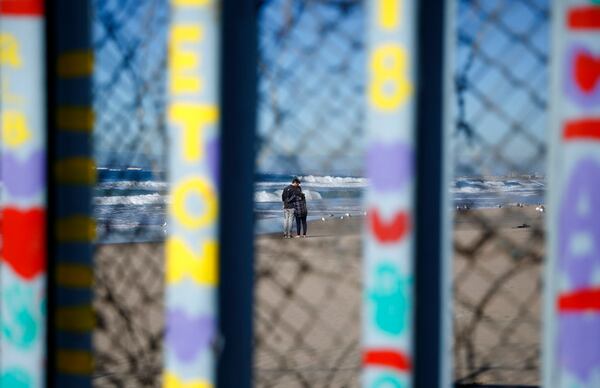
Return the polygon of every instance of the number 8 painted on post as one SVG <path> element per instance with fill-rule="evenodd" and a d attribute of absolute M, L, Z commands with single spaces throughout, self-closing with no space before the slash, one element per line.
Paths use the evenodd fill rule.
<path fill-rule="evenodd" d="M 369 96 L 371 104 L 377 108 L 382 110 L 393 111 L 405 103 L 412 93 L 412 86 L 406 75 L 407 67 L 407 54 L 404 48 L 399 45 L 388 43 L 375 48 L 372 55 L 370 66 L 373 75 L 369 90 Z M 391 92 L 385 90 L 388 85 L 392 87 Z"/>

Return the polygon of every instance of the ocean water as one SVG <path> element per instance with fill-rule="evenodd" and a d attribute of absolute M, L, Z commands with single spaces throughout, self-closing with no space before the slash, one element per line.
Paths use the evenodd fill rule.
<path fill-rule="evenodd" d="M 98 231 L 98 242 L 162 241 L 165 237 L 167 229 L 166 212 L 169 201 L 167 184 L 163 173 L 136 168 L 118 169 L 98 168 L 98 181 L 93 202 Z M 545 183 L 542 177 L 529 176 L 516 178 L 504 177 L 459 177 L 455 179 L 450 190 L 453 196 L 455 206 L 467 206 L 471 208 L 486 208 L 519 203 L 528 204 L 536 204 L 543 203 Z M 362 201 L 362 196 L 368 185 L 368 179 L 361 177 L 354 177 L 301 175 L 302 189 L 306 195 L 309 212 L 309 220 L 350 215 L 355 216 L 364 214 L 365 210 Z M 277 174 L 257 174 L 255 178 L 254 194 L 255 232 L 260 234 L 280 231 L 282 227 L 282 212 L 281 195 L 283 188 L 289 184 L 293 176 Z"/>
<path fill-rule="evenodd" d="M 519 203 L 527 205 L 535 205 L 544 203 L 545 188 L 545 178 L 532 175 L 531 176 L 509 177 L 459 177 L 455 179 L 450 190 L 453 196 L 454 205 L 459 207 L 466 206 L 473 208 L 489 208 L 501 206 L 511 206 Z"/>
<path fill-rule="evenodd" d="M 333 217 L 341 217 L 347 214 L 353 216 L 362 215 L 365 211 L 362 201 L 362 195 L 368 184 L 368 179 L 359 177 L 316 176 L 312 175 L 304 176 L 298 176 L 302 182 L 301 187 L 307 198 L 308 220 L 312 220 Z M 281 195 L 284 187 L 290 184 L 294 176 L 288 175 L 260 174 L 256 176 L 254 195 L 255 209 L 255 233 L 277 232 L 282 230 L 282 208 Z"/>

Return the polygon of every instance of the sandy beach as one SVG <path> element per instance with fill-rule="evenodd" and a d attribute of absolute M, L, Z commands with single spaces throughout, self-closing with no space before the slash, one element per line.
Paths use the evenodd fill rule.
<path fill-rule="evenodd" d="M 453 287 L 454 311 L 453 315 L 454 333 L 454 370 L 456 379 L 461 382 L 482 384 L 539 385 L 541 322 L 540 318 L 542 261 L 544 253 L 544 216 L 536 211 L 534 206 L 521 208 L 489 209 L 458 214 L 455 221 L 454 244 L 455 248 L 453 266 L 454 272 Z"/>
<path fill-rule="evenodd" d="M 362 217 L 341 218 L 331 218 L 309 223 L 309 237 L 284 240 L 280 234 L 262 235 L 256 238 L 255 277 L 255 387 L 359 387 L 360 366 L 361 238 Z M 532 207 L 472 210 L 457 214 L 455 221 L 454 300 L 455 378 L 465 383 L 536 385 L 539 381 L 540 291 L 540 273 L 543 250 L 543 217 Z M 160 374 L 163 296 L 163 244 L 100 244 L 96 250 L 96 307 L 99 318 L 94 340 L 98 359 L 95 386 L 159 386 L 157 378 Z"/>

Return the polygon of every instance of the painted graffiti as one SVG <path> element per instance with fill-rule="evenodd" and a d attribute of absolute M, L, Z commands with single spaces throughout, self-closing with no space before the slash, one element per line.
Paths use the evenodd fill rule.
<path fill-rule="evenodd" d="M 559 235 L 558 233 L 559 245 L 558 257 L 561 272 L 566 275 L 569 289 L 579 289 L 589 287 L 593 284 L 592 279 L 596 271 L 600 271 L 600 161 L 590 158 L 582 158 L 577 163 L 566 187 L 560 211 Z"/>
<path fill-rule="evenodd" d="M 410 286 L 409 280 L 399 274 L 396 268 L 390 264 L 381 264 L 375 270 L 375 283 L 371 291 L 370 297 L 374 303 L 375 309 L 374 318 L 376 326 L 383 332 L 393 335 L 401 335 L 406 329 L 407 323 L 405 318 L 410 310 L 410 302 L 408 298 L 408 290 Z"/>
<path fill-rule="evenodd" d="M 41 387 L 43 383 L 45 351 L 45 276 L 46 266 L 45 243 L 45 110 L 43 102 L 44 91 L 42 1 L 11 2 L 0 0 L 0 99 L 1 151 L 0 170 L 4 186 L 0 206 L 1 231 L 0 270 L 0 387 Z"/>
<path fill-rule="evenodd" d="M 368 95 L 366 171 L 371 183 L 365 199 L 368 211 L 365 247 L 363 337 L 364 386 L 371 388 L 403 388 L 411 386 L 412 330 L 412 251 L 413 157 L 413 87 L 412 56 L 413 39 L 411 22 L 413 12 L 412 3 L 398 0 L 378 0 L 369 3 L 369 21 L 368 66 L 369 76 Z"/>
<path fill-rule="evenodd" d="M 564 84 L 565 93 L 570 99 L 581 107 L 585 109 L 596 107 L 600 104 L 600 54 L 596 54 L 592 52 L 584 46 L 578 45 L 574 45 L 568 50 L 567 57 L 567 62 L 565 67 Z"/>
<path fill-rule="evenodd" d="M 219 111 L 217 104 L 216 81 L 217 36 L 216 13 L 217 4 L 210 2 L 172 0 L 172 21 L 169 34 L 169 89 L 171 97 L 168 113 L 170 137 L 169 168 L 172 202 L 169 209 L 169 235 L 166 246 L 166 305 L 165 372 L 163 386 L 167 388 L 208 388 L 214 386 L 215 361 L 212 349 L 217 334 L 216 317 L 216 287 L 218 280 L 218 253 L 217 236 L 219 140 L 217 130 Z"/>
<path fill-rule="evenodd" d="M 567 21 L 557 29 L 554 52 L 563 57 L 555 59 L 554 77 L 559 79 L 563 94 L 554 96 L 553 114 L 555 125 L 553 134 L 554 145 L 549 164 L 556 167 L 551 184 L 551 208 L 557 209 L 555 213 L 550 213 L 548 227 L 551 235 L 556 236 L 555 243 L 550 241 L 547 285 L 549 289 L 547 303 L 546 347 L 548 354 L 544 368 L 544 386 L 588 388 L 600 386 L 600 295 L 600 58 L 600 7 L 597 2 L 573 0 L 558 4 L 557 19 Z"/>
<path fill-rule="evenodd" d="M 206 352 L 209 348 L 215 336 L 215 324 L 213 316 L 189 316 L 186 312 L 179 310 L 171 310 L 166 318 L 166 325 L 168 329 L 166 336 L 166 342 L 172 345 L 174 352 L 179 360 L 188 362 L 194 360 L 200 352 Z"/>
<path fill-rule="evenodd" d="M 383 220 L 378 209 L 374 208 L 369 213 L 369 220 L 370 228 L 377 239 L 380 243 L 396 243 L 404 238 L 405 235 L 409 232 L 410 226 L 409 214 L 403 211 L 392 214 L 391 220 Z"/>
<path fill-rule="evenodd" d="M 401 382 L 397 380 L 395 376 L 390 374 L 382 374 L 375 380 L 373 384 L 373 388 L 403 388 L 407 386 Z"/>
<path fill-rule="evenodd" d="M 3 311 L 6 315 L 2 323 L 2 335 L 4 339 L 14 345 L 23 349 L 29 349 L 33 347 L 36 341 L 40 336 L 41 327 L 39 323 L 43 318 L 43 300 L 40 295 L 35 295 L 33 290 L 25 284 L 16 282 L 12 286 L 6 287 L 2 295 Z"/>

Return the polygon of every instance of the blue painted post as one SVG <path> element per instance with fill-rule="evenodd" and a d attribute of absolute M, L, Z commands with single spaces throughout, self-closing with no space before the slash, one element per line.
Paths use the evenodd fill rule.
<path fill-rule="evenodd" d="M 90 387 L 93 370 L 92 337 L 95 321 L 92 307 L 93 257 L 92 245 L 96 230 L 92 212 L 92 190 L 95 183 L 95 166 L 92 157 L 92 133 L 94 126 L 94 114 L 92 108 L 92 91 L 93 57 L 91 46 L 91 9 L 89 1 L 54 0 L 49 3 L 48 52 L 49 60 L 49 138 L 51 142 L 49 177 L 51 185 L 49 222 L 51 255 L 50 264 L 52 269 L 50 289 L 49 311 L 51 336 L 50 343 L 49 366 L 51 370 L 48 377 L 48 384 L 59 387 Z"/>
<path fill-rule="evenodd" d="M 2 140 L 0 144 L 0 176 L 3 184 L 0 207 L 0 299 L 0 387 L 44 387 L 46 300 L 46 181 L 45 177 L 46 161 L 46 119 L 44 71 L 44 2 L 40 0 L 18 1 L 0 0 L 0 118 Z"/>
<path fill-rule="evenodd" d="M 553 1 L 552 40 L 552 85 L 550 145 L 548 168 L 549 197 L 547 256 L 545 283 L 546 288 L 544 325 L 543 380 L 545 387 L 564 387 L 591 388 L 600 386 L 600 81 L 600 4 L 596 1 L 570 1 Z"/>
<path fill-rule="evenodd" d="M 415 155 L 415 51 L 415 1 L 377 0 L 369 2 L 367 51 L 368 59 L 367 152 L 366 171 L 371 183 L 366 195 L 367 225 L 365 232 L 364 256 L 363 357 L 363 386 L 368 388 L 389 387 L 413 387 L 414 348 L 412 339 L 414 332 L 414 279 L 415 181 L 414 167 Z"/>
<path fill-rule="evenodd" d="M 163 384 L 164 388 L 195 387 L 212 387 L 215 383 L 216 359 L 214 351 L 217 338 L 217 314 L 218 251 L 218 209 L 219 113 L 218 90 L 219 68 L 219 5 L 217 1 L 194 0 L 171 0 L 172 14 L 169 30 L 168 86 L 169 100 L 167 117 L 169 135 L 168 176 L 172 201 L 168 213 L 168 237 L 166 245 L 166 289 L 165 312 L 166 334 L 164 345 L 165 358 Z"/>

